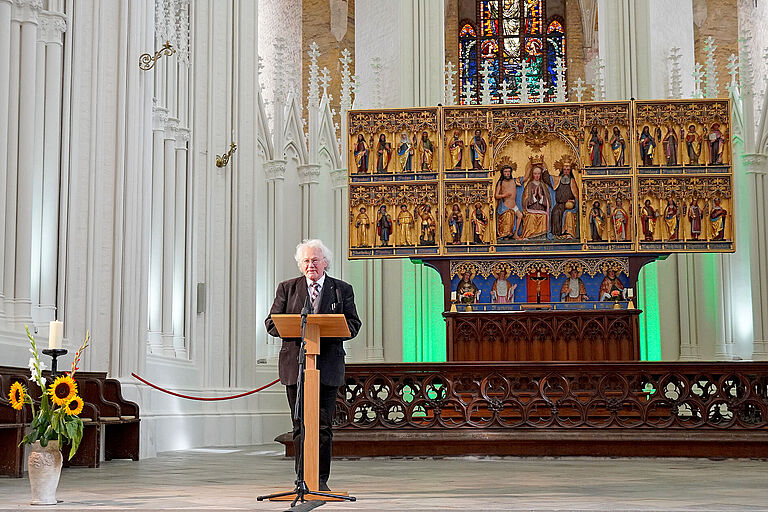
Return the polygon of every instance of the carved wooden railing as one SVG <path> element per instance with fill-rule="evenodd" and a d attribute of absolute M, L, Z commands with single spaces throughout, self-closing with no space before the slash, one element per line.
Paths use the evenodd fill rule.
<path fill-rule="evenodd" d="M 543 429 L 572 429 L 713 430 L 768 431 L 768 363 L 650 363 L 628 362 L 604 363 L 447 363 L 351 364 L 347 366 L 346 385 L 340 388 L 335 423 L 336 430 L 360 430 Z"/>

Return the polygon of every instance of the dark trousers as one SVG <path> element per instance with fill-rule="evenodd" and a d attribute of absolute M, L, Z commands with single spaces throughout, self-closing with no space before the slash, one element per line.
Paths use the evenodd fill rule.
<path fill-rule="evenodd" d="M 319 394 L 319 482 L 327 482 L 330 472 L 332 448 L 332 422 L 334 415 L 338 386 L 328 386 L 321 384 Z M 293 424 L 293 438 L 295 454 L 295 469 L 298 474 L 303 446 L 303 438 L 301 434 L 301 422 L 294 417 L 295 408 L 297 397 L 297 385 L 287 385 L 286 390 L 288 401 L 290 407 Z"/>

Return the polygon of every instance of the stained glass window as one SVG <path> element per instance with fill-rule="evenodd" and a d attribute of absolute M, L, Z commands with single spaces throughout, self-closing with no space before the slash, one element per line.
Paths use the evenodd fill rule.
<path fill-rule="evenodd" d="M 521 61 L 526 60 L 528 68 L 527 78 L 531 95 L 538 94 L 539 84 L 543 83 L 548 98 L 552 99 L 557 81 L 556 66 L 559 58 L 565 62 L 565 36 L 564 21 L 560 16 L 546 17 L 546 0 L 476 0 L 476 25 L 471 19 L 460 23 L 459 44 L 460 99 L 462 104 L 468 103 L 466 96 L 467 87 L 471 87 L 472 103 L 481 99 L 484 65 L 488 67 L 492 101 L 500 102 L 504 81 L 513 98 L 518 98 L 521 79 Z"/>
<path fill-rule="evenodd" d="M 467 23 L 461 29 L 459 36 L 459 74 L 460 78 L 459 82 L 460 92 L 460 96 L 464 97 L 468 84 L 471 91 L 476 91 L 477 87 L 477 34 L 475 29 L 471 24 Z"/>

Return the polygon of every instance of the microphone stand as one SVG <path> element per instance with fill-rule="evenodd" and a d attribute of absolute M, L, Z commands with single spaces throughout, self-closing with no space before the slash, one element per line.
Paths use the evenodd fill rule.
<path fill-rule="evenodd" d="M 300 420 L 300 437 L 302 444 L 301 454 L 298 461 L 297 478 L 295 482 L 295 489 L 291 491 L 273 494 L 265 496 L 258 496 L 256 501 L 262 501 L 265 499 L 269 499 L 296 494 L 295 498 L 291 504 L 291 508 L 295 507 L 298 501 L 302 503 L 306 502 L 305 495 L 311 495 L 335 498 L 341 500 L 356 501 L 355 497 L 334 494 L 317 490 L 311 491 L 308 487 L 304 478 L 304 470 L 303 466 L 304 452 L 303 444 L 305 433 L 305 424 L 303 411 L 304 393 L 303 385 L 306 362 L 306 349 L 305 330 L 308 316 L 313 309 L 309 296 L 307 296 L 304 306 L 301 312 L 301 341 L 298 359 L 297 397 L 293 415 L 294 418 Z"/>

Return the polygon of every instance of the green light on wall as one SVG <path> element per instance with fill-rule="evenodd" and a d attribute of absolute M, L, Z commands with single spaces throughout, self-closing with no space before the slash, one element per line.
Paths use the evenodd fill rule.
<path fill-rule="evenodd" d="M 402 306 L 403 362 L 446 362 L 446 330 L 444 320 L 442 316 L 443 308 L 443 286 L 439 274 L 432 268 L 419 261 L 404 260 L 402 268 L 402 283 L 403 297 Z"/>
<path fill-rule="evenodd" d="M 639 273 L 637 286 L 639 293 L 638 307 L 644 312 L 640 315 L 640 339 L 641 359 L 648 361 L 661 361 L 660 319 L 658 289 L 658 274 L 656 261 L 645 265 Z"/>

